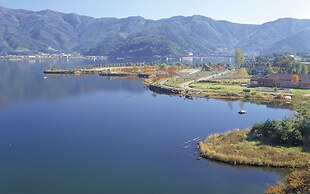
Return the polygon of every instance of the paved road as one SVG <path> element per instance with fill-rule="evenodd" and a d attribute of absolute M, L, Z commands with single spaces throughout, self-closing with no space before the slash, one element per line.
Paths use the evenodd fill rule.
<path fill-rule="evenodd" d="M 204 81 L 214 78 L 224 75 L 230 72 L 231 71 L 227 70 L 226 71 L 216 74 L 212 75 L 197 79 L 192 80 L 179 84 L 180 88 L 187 89 L 193 89 L 189 87 L 189 86 L 193 83 L 201 81 Z"/>

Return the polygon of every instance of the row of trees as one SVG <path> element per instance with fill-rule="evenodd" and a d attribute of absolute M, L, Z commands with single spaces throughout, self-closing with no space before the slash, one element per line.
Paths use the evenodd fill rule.
<path fill-rule="evenodd" d="M 294 56 L 293 56 L 288 53 L 283 54 L 279 54 L 273 53 L 275 54 L 262 55 L 255 57 L 250 57 L 245 60 L 244 57 L 243 53 L 241 49 L 236 49 L 236 55 L 235 59 L 236 65 L 237 68 L 244 67 L 248 68 L 250 72 L 255 72 L 258 67 L 264 67 L 266 68 L 265 72 L 266 74 L 275 73 L 281 73 L 302 74 L 309 74 L 310 70 L 308 66 L 300 61 L 295 60 Z"/>
<path fill-rule="evenodd" d="M 292 64 L 287 67 L 287 72 L 290 73 L 306 74 L 310 73 L 309 72 L 308 66 L 298 61 L 294 61 Z"/>
<path fill-rule="evenodd" d="M 296 97 L 293 104 L 296 114 L 292 116 L 280 121 L 272 120 L 268 120 L 263 123 L 259 123 L 253 126 L 251 132 L 252 137 L 259 140 L 264 143 L 281 145 L 288 146 L 300 146 L 302 145 L 310 147 L 310 101 L 304 102 L 300 97 Z"/>

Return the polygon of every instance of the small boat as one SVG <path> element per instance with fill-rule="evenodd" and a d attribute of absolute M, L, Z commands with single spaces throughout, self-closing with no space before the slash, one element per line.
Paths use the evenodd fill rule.
<path fill-rule="evenodd" d="M 242 114 L 246 114 L 248 112 L 245 110 L 241 110 L 237 113 Z"/>
<path fill-rule="evenodd" d="M 46 75 L 44 78 L 45 79 L 47 79 Z"/>
<path fill-rule="evenodd" d="M 189 95 L 185 95 L 185 98 L 188 99 L 193 100 L 193 97 Z"/>

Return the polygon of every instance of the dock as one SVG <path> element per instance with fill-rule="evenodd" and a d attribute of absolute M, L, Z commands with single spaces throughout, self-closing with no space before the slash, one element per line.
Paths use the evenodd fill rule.
<path fill-rule="evenodd" d="M 147 78 L 152 74 L 156 73 L 156 71 L 152 69 L 154 71 L 147 72 L 143 72 L 148 69 L 141 67 L 132 67 L 128 66 L 130 67 L 104 67 L 84 68 L 78 68 L 73 70 L 63 69 L 52 69 L 46 70 L 45 69 L 44 74 L 68 74 L 77 75 L 92 74 L 109 77 L 130 77 Z"/>

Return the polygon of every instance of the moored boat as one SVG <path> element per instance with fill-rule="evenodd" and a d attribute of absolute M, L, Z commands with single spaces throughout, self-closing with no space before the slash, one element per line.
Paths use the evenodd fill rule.
<path fill-rule="evenodd" d="M 248 112 L 245 110 L 241 110 L 237 113 L 242 114 L 246 114 Z"/>

